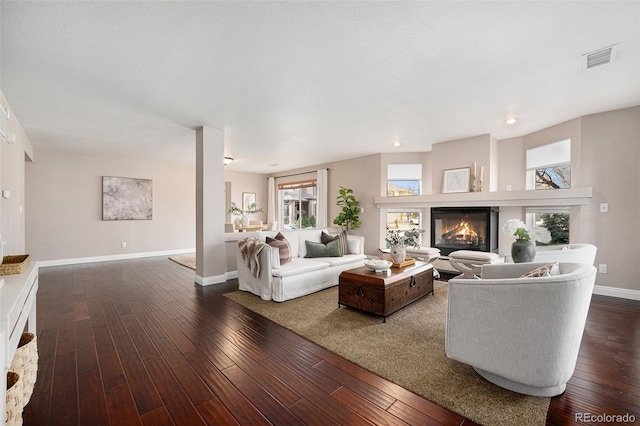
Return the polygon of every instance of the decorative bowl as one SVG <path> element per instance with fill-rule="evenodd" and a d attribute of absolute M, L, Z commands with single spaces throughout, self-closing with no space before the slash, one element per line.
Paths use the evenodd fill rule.
<path fill-rule="evenodd" d="M 369 260 L 365 261 L 365 266 L 367 266 L 370 270 L 375 271 L 384 271 L 388 270 L 391 266 L 392 262 L 385 260 L 375 259 L 371 259 L 373 260 Z"/>

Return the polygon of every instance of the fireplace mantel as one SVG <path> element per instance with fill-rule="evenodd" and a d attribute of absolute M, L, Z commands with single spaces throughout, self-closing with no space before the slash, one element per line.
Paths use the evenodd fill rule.
<path fill-rule="evenodd" d="M 525 207 L 544 206 L 579 206 L 589 204 L 593 191 L 593 187 L 579 187 L 567 189 L 547 190 L 502 191 L 498 192 L 482 192 L 447 194 L 435 194 L 415 196 L 387 197 L 375 197 L 375 205 L 379 208 L 407 208 L 473 206 L 521 206 Z"/>

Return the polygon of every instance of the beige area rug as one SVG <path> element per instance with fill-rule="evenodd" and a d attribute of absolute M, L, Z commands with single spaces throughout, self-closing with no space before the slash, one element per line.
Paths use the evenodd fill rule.
<path fill-rule="evenodd" d="M 445 329 L 447 298 L 447 283 L 436 281 L 435 296 L 429 295 L 388 317 L 386 323 L 382 323 L 382 318 L 346 307 L 337 308 L 338 292 L 337 286 L 314 294 L 280 303 L 262 300 L 253 294 L 240 291 L 229 293 L 225 296 L 335 353 L 423 397 L 479 423 L 486 425 L 545 425 L 550 398 L 524 396 L 498 387 L 481 378 L 471 367 L 445 357 Z"/>
<path fill-rule="evenodd" d="M 196 269 L 196 259 L 195 254 L 188 254 L 186 255 L 180 255 L 170 256 L 169 259 L 179 264 L 194 270 Z"/>

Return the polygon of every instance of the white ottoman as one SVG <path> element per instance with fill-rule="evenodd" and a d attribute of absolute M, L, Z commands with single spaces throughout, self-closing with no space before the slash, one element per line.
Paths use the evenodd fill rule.
<path fill-rule="evenodd" d="M 428 247 L 421 247 L 417 248 L 411 247 L 406 247 L 406 253 L 415 259 L 431 263 L 440 257 L 440 249 Z"/>
<path fill-rule="evenodd" d="M 449 261 L 452 266 L 463 274 L 457 278 L 479 278 L 478 275 L 481 271 L 483 265 L 488 264 L 499 263 L 500 259 L 499 255 L 495 253 L 477 251 L 463 250 L 460 250 L 449 253 Z"/>

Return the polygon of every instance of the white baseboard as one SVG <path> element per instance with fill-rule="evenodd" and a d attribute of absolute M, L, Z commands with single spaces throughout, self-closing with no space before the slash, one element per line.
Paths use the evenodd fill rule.
<path fill-rule="evenodd" d="M 225 272 L 225 274 L 217 276 L 205 277 L 205 278 L 195 275 L 194 282 L 202 286 L 206 286 L 208 285 L 225 283 L 227 280 L 237 278 L 237 271 L 231 271 L 229 272 Z"/>
<path fill-rule="evenodd" d="M 593 292 L 594 294 L 614 297 L 627 299 L 634 300 L 640 300 L 640 291 L 636 290 L 625 289 L 603 286 L 596 285 Z"/>
<path fill-rule="evenodd" d="M 75 258 L 52 260 L 38 261 L 38 266 L 41 267 L 56 266 L 77 264 L 99 262 L 140 258 L 162 256 L 166 256 L 183 254 L 194 253 L 196 248 L 192 248 L 190 249 L 181 249 L 161 251 L 138 253 L 99 256 L 91 257 Z"/>
<path fill-rule="evenodd" d="M 207 286 L 209 285 L 225 283 L 227 279 L 225 274 L 222 275 L 205 277 L 200 277 L 202 276 L 195 275 L 194 282 L 202 286 Z"/>

